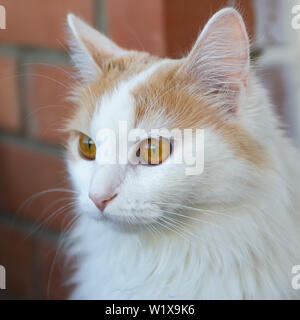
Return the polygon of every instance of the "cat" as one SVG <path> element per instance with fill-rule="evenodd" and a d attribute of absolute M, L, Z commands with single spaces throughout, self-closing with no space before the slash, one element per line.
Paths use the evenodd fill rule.
<path fill-rule="evenodd" d="M 190 52 L 181 59 L 159 58 L 143 52 L 125 50 L 72 14 L 67 19 L 71 37 L 71 54 L 78 73 L 78 80 L 75 84 L 70 97 L 76 108 L 65 129 L 70 133 L 67 143 L 66 162 L 76 197 L 76 221 L 70 235 L 71 243 L 69 255 L 76 257 L 76 270 L 71 278 L 75 286 L 70 299 L 298 299 L 300 292 L 292 287 L 292 267 L 300 264 L 300 196 L 299 154 L 285 134 L 269 100 L 268 95 L 255 73 L 255 68 L 250 64 L 248 35 L 241 14 L 233 8 L 224 8 L 213 15 L 200 34 Z M 169 136 L 151 137 L 151 129 L 194 129 L 192 138 L 185 141 L 188 147 L 195 148 L 195 129 L 203 129 L 203 171 L 199 174 L 187 174 L 188 164 L 171 162 L 172 158 L 183 150 L 183 144 L 178 143 L 175 149 Z M 111 164 L 99 161 L 104 153 L 116 145 L 99 141 L 97 137 L 99 131 L 109 129 L 118 136 L 120 121 L 126 122 L 128 131 L 140 128 L 149 135 L 131 144 L 137 162 Z"/>

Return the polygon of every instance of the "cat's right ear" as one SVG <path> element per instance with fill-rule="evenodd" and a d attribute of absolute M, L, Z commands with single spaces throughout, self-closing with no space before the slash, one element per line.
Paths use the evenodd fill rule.
<path fill-rule="evenodd" d="M 102 34 L 84 22 L 84 21 L 72 14 L 68 14 L 67 19 L 68 25 L 71 32 L 71 37 L 69 44 L 71 51 L 71 57 L 82 78 L 87 81 L 96 79 L 101 71 L 101 65 L 109 59 L 117 58 L 125 54 L 126 51 L 118 46 L 112 41 Z"/>

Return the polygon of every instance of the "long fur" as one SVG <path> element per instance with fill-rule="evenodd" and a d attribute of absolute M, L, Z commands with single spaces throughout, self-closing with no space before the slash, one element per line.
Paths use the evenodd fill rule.
<path fill-rule="evenodd" d="M 298 247 L 300 239 L 300 188 L 299 155 L 280 128 L 280 122 L 274 112 L 266 92 L 252 70 L 248 70 L 247 60 L 235 66 L 234 73 L 230 72 L 233 61 L 226 65 L 227 57 L 238 52 L 226 45 L 225 57 L 216 52 L 215 58 L 206 51 L 199 51 L 202 60 L 195 62 L 195 50 L 203 50 L 197 47 L 181 64 L 180 75 L 189 79 L 181 84 L 190 101 L 198 101 L 202 116 L 213 124 L 207 126 L 205 133 L 205 169 L 201 176 L 185 176 L 183 166 L 168 166 L 164 164 L 151 168 L 137 168 L 135 172 L 128 170 L 122 184 L 118 190 L 118 197 L 109 205 L 106 220 L 87 197 L 91 182 L 100 173 L 99 183 L 110 183 L 102 173 L 107 169 L 82 159 L 77 155 L 76 136 L 72 134 L 70 152 L 74 154 L 67 161 L 74 188 L 80 195 L 78 199 L 78 219 L 71 233 L 70 255 L 77 257 L 76 270 L 72 279 L 76 286 L 71 298 L 76 299 L 288 299 L 300 297 L 300 292 L 292 288 L 292 267 L 300 263 L 300 251 Z M 118 82 L 113 90 L 100 97 L 95 94 L 95 108 L 88 132 L 94 137 L 97 128 L 102 126 L 113 127 L 118 119 L 125 118 L 134 126 L 133 114 L 136 107 L 132 92 L 136 90 L 136 96 L 141 96 L 159 83 L 160 89 L 164 91 L 166 83 L 171 84 L 174 77 L 163 75 L 177 64 L 167 60 L 152 63 L 150 67 Z M 181 100 L 172 99 L 173 86 L 169 85 L 168 90 L 155 96 L 144 97 L 145 108 L 140 112 L 144 117 L 144 125 L 152 120 L 155 125 L 172 122 L 171 118 L 189 120 L 182 109 L 189 106 L 177 105 Z M 219 89 L 224 81 L 240 82 L 236 93 L 240 95 L 238 100 L 228 100 L 227 90 L 212 91 L 211 82 Z M 198 98 L 207 89 L 207 97 L 214 91 L 220 100 L 218 106 L 206 108 L 205 104 L 206 98 Z M 233 20 L 238 14 L 233 8 L 216 16 L 229 15 Z M 165 109 L 152 112 L 155 107 L 154 101 L 163 101 Z M 226 110 L 229 101 L 238 104 L 238 111 Z M 221 38 L 217 32 L 217 37 L 210 38 L 207 50 L 213 51 L 211 43 Z M 195 89 L 195 80 L 200 91 L 186 89 L 188 80 L 192 82 L 190 87 Z M 203 68 L 212 68 L 215 60 L 218 68 L 202 73 Z M 140 224 L 141 217 L 149 219 L 150 223 Z M 211 77 L 209 87 L 203 76 Z M 196 113 L 190 113 L 191 121 L 195 120 Z M 147 98 L 152 101 L 151 108 L 147 107 Z M 189 78 L 191 65 L 195 73 Z M 247 84 L 242 91 L 244 80 L 245 73 Z M 170 112 L 167 106 L 168 102 L 173 105 Z M 243 45 L 247 53 L 247 40 Z M 214 98 L 206 103 L 216 103 Z M 239 16 L 235 23 L 242 23 Z M 164 94 L 168 99 L 161 100 Z"/>

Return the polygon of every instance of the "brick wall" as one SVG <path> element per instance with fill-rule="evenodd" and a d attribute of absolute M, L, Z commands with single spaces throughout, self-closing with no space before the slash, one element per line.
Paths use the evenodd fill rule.
<path fill-rule="evenodd" d="M 68 91 L 68 85 L 74 72 L 68 56 L 64 35 L 66 14 L 71 11 L 80 16 L 93 25 L 102 29 L 106 26 L 103 18 L 102 1 L 94 0 L 54 0 L 50 1 L 30 0 L 2 0 L 0 4 L 6 6 L 7 30 L 0 30 L 0 265 L 5 266 L 7 277 L 7 290 L 0 292 L 6 298 L 15 298 L 62 299 L 67 297 L 69 289 L 62 285 L 69 266 L 64 263 L 64 257 L 59 248 L 61 231 L 66 229 L 71 222 L 72 214 L 68 209 L 69 194 L 65 192 L 54 192 L 38 194 L 48 189 L 56 188 L 60 189 L 67 188 L 65 168 L 62 158 L 63 154 L 62 144 L 66 136 L 59 131 L 65 117 L 69 114 L 71 107 L 64 99 Z"/>
<path fill-rule="evenodd" d="M 72 221 L 72 214 L 68 209 L 68 193 L 60 192 L 40 193 L 46 190 L 55 188 L 60 189 L 67 188 L 65 168 L 62 160 L 64 135 L 59 130 L 65 117 L 69 114 L 71 107 L 64 99 L 74 71 L 70 63 L 64 38 L 65 17 L 68 12 L 73 12 L 104 32 L 108 32 L 114 40 L 126 48 L 146 50 L 158 55 L 177 57 L 187 52 L 200 29 L 211 14 L 225 5 L 229 1 L 197 0 L 55 0 L 50 1 L 32 0 L 1 0 L 0 4 L 5 6 L 7 14 L 7 30 L 0 30 L 0 265 L 6 266 L 7 280 L 7 291 L 0 291 L 0 297 L 13 298 L 63 299 L 67 297 L 69 289 L 62 285 L 69 268 L 59 247 L 59 241 L 62 233 Z M 256 19 L 257 9 L 251 0 L 243 0 L 239 5 L 246 19 L 248 28 L 253 38 L 256 32 Z M 279 97 L 277 103 L 284 95 L 281 83 L 277 83 L 273 89 Z M 275 68 L 266 66 L 265 79 L 274 72 L 281 73 Z M 263 52 L 267 42 L 261 41 L 257 47 Z M 276 77 L 279 82 L 284 80 Z"/>

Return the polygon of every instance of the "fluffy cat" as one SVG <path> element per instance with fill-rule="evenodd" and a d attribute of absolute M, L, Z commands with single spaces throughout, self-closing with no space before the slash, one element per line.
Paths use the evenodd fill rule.
<path fill-rule="evenodd" d="M 129 51 L 123 49 L 73 15 L 67 16 L 72 38 L 72 56 L 81 80 L 73 87 L 72 100 L 77 109 L 67 125 L 70 136 L 68 143 L 67 164 L 77 200 L 77 221 L 71 233 L 72 244 L 69 255 L 78 257 L 73 279 L 75 286 L 71 299 L 279 299 L 300 298 L 300 291 L 292 288 L 292 266 L 300 264 L 300 196 L 299 156 L 281 129 L 266 92 L 249 64 L 249 41 L 243 20 L 235 9 L 225 8 L 215 14 L 202 31 L 189 54 L 181 59 L 162 59 L 143 52 Z M 183 145 L 167 150 L 166 159 L 160 159 L 159 164 L 131 163 L 101 164 L 99 160 L 107 150 L 96 137 L 100 129 L 114 130 L 118 138 L 119 120 L 126 121 L 129 130 L 140 128 L 148 132 L 154 128 L 204 129 L 204 169 L 202 174 L 186 174 L 187 164 L 172 163 L 169 158 L 182 151 Z M 136 157 L 141 157 L 148 139 L 138 142 Z M 194 138 L 185 142 L 190 147 L 195 147 Z M 170 142 L 166 137 L 164 143 Z"/>

